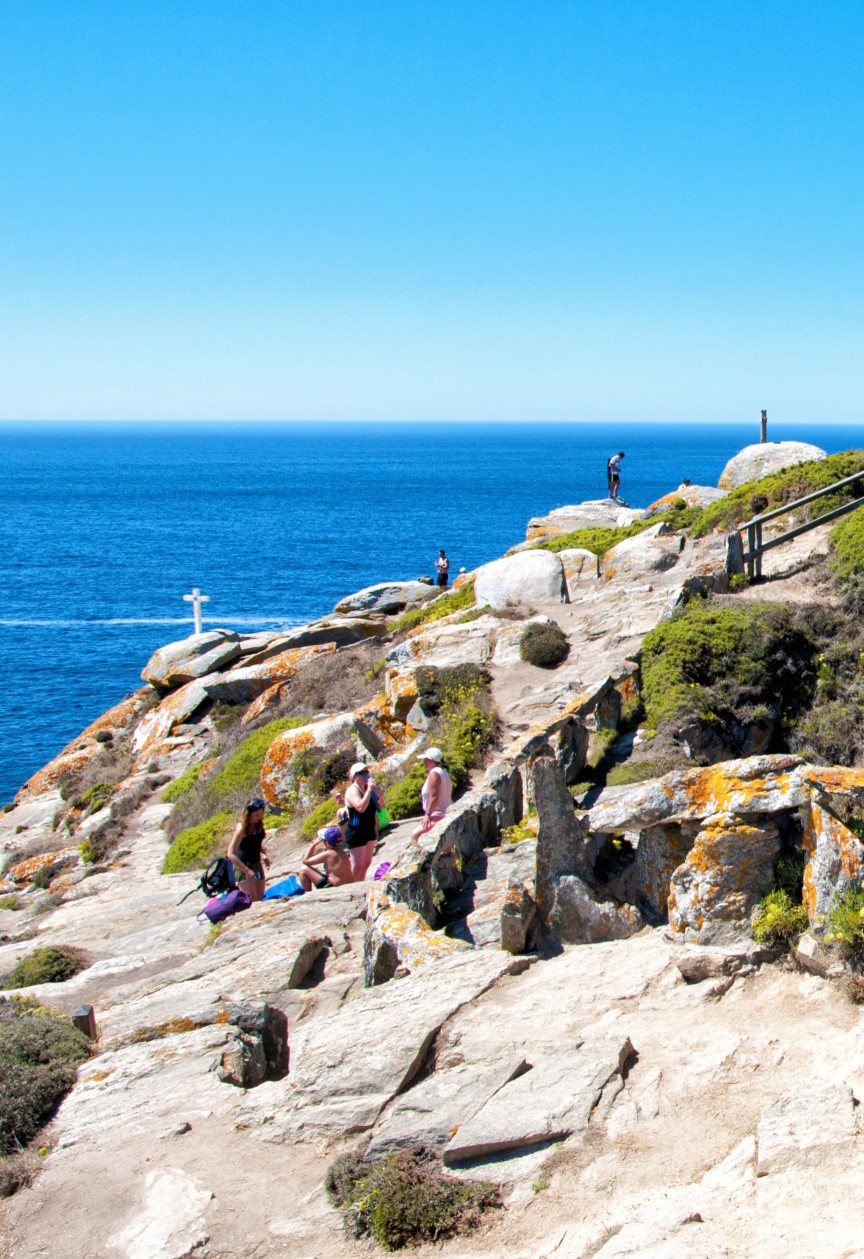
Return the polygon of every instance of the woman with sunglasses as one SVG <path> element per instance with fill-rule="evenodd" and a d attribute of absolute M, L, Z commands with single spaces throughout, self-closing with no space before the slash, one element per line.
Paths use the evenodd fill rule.
<path fill-rule="evenodd" d="M 256 798 L 249 801 L 245 807 L 243 815 L 236 827 L 229 845 L 227 855 L 232 864 L 236 880 L 238 871 L 243 875 L 238 885 L 247 893 L 253 902 L 263 900 L 266 884 L 265 867 L 269 868 L 270 860 L 264 849 L 266 837 L 263 821 L 265 806 L 264 801 Z"/>
<path fill-rule="evenodd" d="M 348 811 L 345 845 L 349 854 L 354 882 L 364 881 L 372 859 L 378 834 L 377 813 L 380 804 L 375 791 L 375 784 L 366 765 L 362 763 L 357 763 L 351 767 L 350 784 L 345 793 L 345 801 Z"/>

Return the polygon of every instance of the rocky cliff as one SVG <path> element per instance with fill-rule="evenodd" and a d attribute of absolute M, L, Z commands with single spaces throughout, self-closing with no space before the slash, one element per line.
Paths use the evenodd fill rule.
<path fill-rule="evenodd" d="M 825 530 L 774 552 L 758 592 L 742 583 L 721 529 L 699 529 L 697 515 L 722 506 L 725 489 L 684 486 L 642 513 L 601 502 L 571 506 L 529 523 L 527 540 L 441 597 L 424 583 L 385 583 L 342 599 L 332 616 L 291 633 L 242 636 L 220 631 L 191 637 L 159 651 L 144 669 L 144 687 L 104 715 L 28 783 L 1 819 L 0 975 L 44 945 L 75 948 L 83 964 L 72 977 L 12 992 L 69 1014 L 83 1003 L 95 1007 L 99 1041 L 42 1137 L 47 1157 L 6 1207 L 8 1253 L 175 1258 L 368 1254 L 368 1243 L 351 1241 L 322 1183 L 328 1165 L 347 1148 L 373 1159 L 421 1141 L 461 1178 L 492 1180 L 503 1186 L 504 1210 L 492 1213 L 479 1231 L 433 1247 L 436 1254 L 545 1256 L 856 1254 L 861 1149 L 856 1115 L 864 1086 L 864 1042 L 849 951 L 831 944 L 830 914 L 864 876 L 864 772 L 854 756 L 824 762 L 807 721 L 836 702 L 843 669 L 835 661 L 834 700 L 812 603 L 818 588 L 822 616 L 842 599 L 824 574 Z M 179 904 L 252 783 L 265 793 L 275 873 L 295 869 L 306 833 L 331 807 L 350 760 L 366 759 L 385 783 L 396 823 L 382 837 L 375 863 L 390 862 L 380 880 L 263 903 L 212 930 L 195 920 L 202 897 Z M 433 738 L 443 744 L 460 785 L 457 801 L 418 843 L 410 813 L 417 753 Z M 792 953 L 777 935 L 753 930 L 768 896 L 795 884 Z M 567 654 L 553 668 L 525 660 L 525 625 L 556 624 L 564 632 Z M 748 486 L 741 456 L 721 485 Z"/>

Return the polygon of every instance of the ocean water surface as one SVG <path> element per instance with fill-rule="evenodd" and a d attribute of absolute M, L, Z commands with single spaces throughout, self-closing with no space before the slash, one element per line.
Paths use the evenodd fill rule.
<path fill-rule="evenodd" d="M 197 585 L 209 597 L 204 624 L 250 631 L 299 624 L 328 612 L 342 595 L 375 582 L 431 574 L 438 547 L 447 548 L 453 574 L 497 557 L 524 537 L 527 519 L 568 503 L 606 496 L 605 459 L 623 448 L 622 495 L 631 506 L 644 506 L 688 478 L 695 484 L 715 484 L 726 461 L 743 446 L 758 439 L 758 425 L 322 423 L 153 425 L 7 424 L 0 426 L 0 801 L 11 798 L 19 786 L 98 715 L 140 685 L 140 671 L 156 647 L 192 632 L 191 610 L 181 597 Z M 812 441 L 831 452 L 862 444 L 858 426 L 771 424 L 770 438 Z"/>

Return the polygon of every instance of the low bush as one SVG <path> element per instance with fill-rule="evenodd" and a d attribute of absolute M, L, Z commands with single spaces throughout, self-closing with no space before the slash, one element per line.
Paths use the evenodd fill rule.
<path fill-rule="evenodd" d="M 113 789 L 113 784 L 105 781 L 100 781 L 93 784 L 78 797 L 71 802 L 73 807 L 88 814 L 97 812 L 107 804 Z"/>
<path fill-rule="evenodd" d="M 175 803 L 188 793 L 195 785 L 204 769 L 210 762 L 205 761 L 190 766 L 174 781 L 165 788 L 160 797 L 162 803 Z"/>
<path fill-rule="evenodd" d="M 0 896 L 0 910 L 13 911 L 17 911 L 22 907 L 19 896 L 15 893 L 11 893 Z"/>
<path fill-rule="evenodd" d="M 223 809 L 205 821 L 180 832 L 172 842 L 163 861 L 162 872 L 166 874 L 179 873 L 188 870 L 203 867 L 224 847 L 233 828 L 234 814 Z"/>
<path fill-rule="evenodd" d="M 619 786 L 637 783 L 661 777 L 675 769 L 688 767 L 681 762 L 670 758 L 659 758 L 661 759 L 627 762 L 612 767 L 606 777 L 606 786 Z"/>
<path fill-rule="evenodd" d="M 772 945 L 787 945 L 808 928 L 808 919 L 806 911 L 800 901 L 794 901 L 787 891 L 781 888 L 775 888 L 762 898 L 753 915 L 751 926 L 753 937 L 757 942 Z"/>
<path fill-rule="evenodd" d="M 556 667 L 566 659 L 569 653 L 569 643 L 566 636 L 556 623 L 549 624 L 541 622 L 529 622 L 521 634 L 519 642 L 520 656 L 522 660 L 538 667 L 550 669 Z"/>
<path fill-rule="evenodd" d="M 89 1056 L 89 1046 L 86 1038 L 72 1025 L 71 1020 L 33 1002 L 13 998 L 0 1001 L 0 1154 L 9 1155 L 21 1149 L 34 1137 L 75 1082 L 77 1066 Z"/>
<path fill-rule="evenodd" d="M 423 604 L 420 608 L 410 609 L 388 624 L 388 629 L 392 632 L 402 632 L 416 627 L 421 624 L 430 623 L 456 612 L 470 609 L 475 603 L 474 582 L 470 579 L 458 588 Z"/>
<path fill-rule="evenodd" d="M 827 920 L 825 937 L 826 941 L 838 945 L 843 956 L 852 963 L 860 964 L 864 959 L 864 888 L 848 888 L 835 896 Z"/>
<path fill-rule="evenodd" d="M 85 968 L 86 960 L 78 950 L 65 946 L 44 946 L 19 959 L 11 971 L 0 983 L 0 989 L 14 989 L 33 986 L 39 984 L 63 982 Z"/>
<path fill-rule="evenodd" d="M 445 1173 L 438 1155 L 431 1149 L 418 1145 L 367 1163 L 357 1155 L 346 1155 L 336 1160 L 327 1172 L 325 1187 L 332 1202 L 343 1211 L 347 1232 L 357 1238 L 369 1235 L 380 1245 L 389 1250 L 436 1241 L 471 1231 L 478 1225 L 487 1210 L 503 1206 L 497 1185 L 479 1181 L 463 1181 Z"/>
<path fill-rule="evenodd" d="M 692 603 L 677 618 L 659 625 L 644 638 L 642 654 L 642 688 L 647 724 L 656 730 L 663 722 L 697 721 L 731 736 L 736 726 L 742 730 L 758 719 L 794 718 L 807 703 L 815 688 L 817 645 L 810 626 L 796 611 L 781 605 L 761 604 L 745 607 L 720 607 L 699 601 Z"/>
<path fill-rule="evenodd" d="M 584 549 L 590 551 L 600 558 L 617 543 L 637 535 L 658 522 L 656 518 L 651 520 L 637 521 L 630 525 L 617 527 L 595 526 L 581 528 L 537 544 L 536 549 L 544 549 L 554 553 L 569 549 Z"/>
<path fill-rule="evenodd" d="M 332 798 L 328 798 L 320 803 L 304 818 L 300 828 L 301 836 L 309 838 L 316 834 L 319 829 L 326 826 L 334 820 L 339 805 L 337 801 Z"/>

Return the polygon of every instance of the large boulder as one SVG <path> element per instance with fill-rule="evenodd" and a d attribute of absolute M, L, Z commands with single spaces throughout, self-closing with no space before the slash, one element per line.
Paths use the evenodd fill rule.
<path fill-rule="evenodd" d="M 787 441 L 770 443 L 758 443 L 745 447 L 727 463 L 718 481 L 718 488 L 730 490 L 749 482 L 754 481 L 785 468 L 801 463 L 826 458 L 828 453 L 817 446 L 802 442 Z"/>
<path fill-rule="evenodd" d="M 648 574 L 667 570 L 677 563 L 684 546 L 684 538 L 678 535 L 667 535 L 668 529 L 665 523 L 653 526 L 632 538 L 625 539 L 610 549 L 603 558 L 605 581 L 618 580 L 639 581 Z"/>
<path fill-rule="evenodd" d="M 585 584 L 595 580 L 599 574 L 599 559 L 592 551 L 582 548 L 566 548 L 556 553 L 563 566 L 571 602 L 577 597 L 579 583 Z"/>
<path fill-rule="evenodd" d="M 194 634 L 184 639 L 164 645 L 155 652 L 142 671 L 142 678 L 158 689 L 165 690 L 179 686 L 218 670 L 240 656 L 241 652 L 237 634 L 222 630 L 215 630 L 199 634 Z"/>
<path fill-rule="evenodd" d="M 478 605 L 487 604 L 496 609 L 519 606 L 569 602 L 564 566 L 558 556 L 548 551 L 537 550 L 524 552 L 497 560 L 480 567 L 475 576 L 475 597 Z"/>
<path fill-rule="evenodd" d="M 806 809 L 803 842 L 809 858 L 805 870 L 803 899 L 812 926 L 822 926 L 837 894 L 851 887 L 858 888 L 864 879 L 864 847 L 858 837 L 835 815 L 814 798 Z M 860 776 L 861 770 L 850 770 L 850 775 Z"/>
<path fill-rule="evenodd" d="M 269 746 L 261 771 L 260 779 L 263 796 L 272 804 L 295 806 L 301 785 L 294 761 L 308 753 L 330 753 L 352 744 L 358 757 L 375 759 L 383 751 L 380 742 L 369 728 L 351 712 L 323 719 L 302 727 L 287 730 L 278 735 Z"/>
<path fill-rule="evenodd" d="M 678 489 L 667 494 L 656 500 L 645 509 L 644 516 L 648 518 L 669 510 L 682 501 L 689 507 L 704 508 L 725 497 L 729 491 L 718 487 L 682 484 Z"/>
<path fill-rule="evenodd" d="M 436 587 L 419 581 L 380 583 L 361 590 L 343 598 L 336 605 L 334 611 L 339 616 L 364 616 L 370 613 L 391 614 L 399 612 L 406 608 L 426 601 L 442 592 Z"/>
<path fill-rule="evenodd" d="M 419 627 L 404 640 L 389 651 L 386 656 L 388 663 L 399 665 L 415 663 L 441 668 L 464 664 L 484 664 L 490 659 L 497 623 L 491 614 L 463 624 L 443 624 L 438 621 Z"/>
<path fill-rule="evenodd" d="M 332 654 L 336 649 L 332 642 L 309 646 L 290 648 L 257 664 L 245 665 L 204 679 L 204 686 L 210 698 L 215 701 L 230 704 L 241 704 L 250 702 L 275 685 L 287 683 L 307 664 L 319 656 Z"/>
<path fill-rule="evenodd" d="M 171 735 L 176 726 L 186 723 L 209 698 L 203 683 L 199 680 L 194 680 L 173 691 L 162 700 L 157 707 L 146 714 L 136 728 L 132 736 L 131 745 L 140 760 L 156 754 L 163 741 Z"/>
<path fill-rule="evenodd" d="M 639 509 L 632 509 L 609 498 L 598 500 L 589 500 L 580 504 L 564 506 L 553 510 L 546 516 L 532 519 L 528 522 L 526 541 L 531 542 L 546 540 L 583 528 L 596 527 L 614 528 L 628 525 L 642 518 L 644 512 Z"/>
<path fill-rule="evenodd" d="M 724 813 L 709 819 L 697 835 L 687 858 L 672 876 L 668 904 L 669 923 L 673 930 L 693 942 L 721 942 L 731 924 L 737 929 L 748 920 L 752 910 L 772 884 L 774 877 L 774 862 L 780 852 L 781 845 L 777 827 L 769 821 L 757 826 Z"/>

